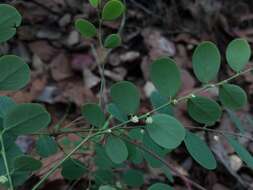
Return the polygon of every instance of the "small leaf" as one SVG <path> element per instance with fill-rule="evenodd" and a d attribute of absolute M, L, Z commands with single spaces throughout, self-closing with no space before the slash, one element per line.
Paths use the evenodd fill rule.
<path fill-rule="evenodd" d="M 138 90 L 136 86 L 130 82 L 126 81 L 122 81 L 113 85 L 111 88 L 110 95 L 111 93 L 112 100 L 117 106 L 117 107 L 125 113 L 128 114 L 134 114 L 138 109 L 140 102 L 140 95 Z"/>
<path fill-rule="evenodd" d="M 167 178 L 171 183 L 174 183 L 174 179 L 172 174 L 170 168 L 169 168 L 166 166 L 162 167 L 161 169 Z"/>
<path fill-rule="evenodd" d="M 148 190 L 174 190 L 171 186 L 161 183 L 158 183 L 154 184 L 150 187 L 149 186 Z"/>
<path fill-rule="evenodd" d="M 123 162 L 127 159 L 128 155 L 128 151 L 126 146 L 124 142 L 120 138 L 112 136 L 109 136 L 106 143 L 105 148 L 106 152 L 108 156 L 114 163 L 119 164 Z"/>
<path fill-rule="evenodd" d="M 13 133 L 13 134 L 20 135 L 28 134 L 36 132 L 41 129 L 46 128 L 50 122 L 50 116 L 48 112 L 47 112 L 45 108 L 38 104 L 26 103 L 28 104 L 21 104 L 14 107 L 8 111 L 4 119 L 4 128 L 9 131 Z"/>
<path fill-rule="evenodd" d="M 22 18 L 19 12 L 14 7 L 7 4 L 0 4 L 0 43 L 8 41 L 11 38 L 16 34 L 16 27 L 20 26 L 22 19 Z"/>
<path fill-rule="evenodd" d="M 35 171 L 41 168 L 42 167 L 42 163 L 40 161 L 33 158 L 29 156 L 27 156 L 23 155 L 25 156 L 20 156 L 15 159 L 14 164 L 15 171 L 20 171 L 24 172 Z"/>
<path fill-rule="evenodd" d="M 104 43 L 104 47 L 107 48 L 115 48 L 121 45 L 122 42 L 121 38 L 119 34 L 112 34 L 108 36 L 107 36 Z"/>
<path fill-rule="evenodd" d="M 152 117 L 154 122 L 152 124 L 148 124 L 146 128 L 151 138 L 159 145 L 165 148 L 169 149 L 173 149 L 179 146 L 185 137 L 185 130 L 181 123 L 173 117 L 165 114 L 158 114 Z"/>
<path fill-rule="evenodd" d="M 234 111 L 227 109 L 226 108 L 226 112 L 227 112 L 229 117 L 231 121 L 234 125 L 241 133 L 245 133 L 245 129 L 243 125 L 241 120 Z"/>
<path fill-rule="evenodd" d="M 74 159 L 69 159 L 62 164 L 62 169 L 61 173 L 64 178 L 68 180 L 76 180 L 80 178 L 87 172 L 87 168 L 86 167 L 83 163 L 78 160 Z"/>
<path fill-rule="evenodd" d="M 119 0 L 109 0 L 105 5 L 102 12 L 102 19 L 107 21 L 111 21 L 116 19 L 122 15 L 125 10 L 125 7 L 123 3 Z"/>
<path fill-rule="evenodd" d="M 99 169 L 95 171 L 94 174 L 95 181 L 96 185 L 113 184 L 115 182 L 114 175 L 113 171 L 109 169 L 107 170 L 101 169 Z"/>
<path fill-rule="evenodd" d="M 203 42 L 195 49 L 192 60 L 193 68 L 194 73 L 200 82 L 207 83 L 215 78 L 219 70 L 221 61 L 221 58 L 219 50 L 215 44 L 211 42 Z"/>
<path fill-rule="evenodd" d="M 3 118 L 6 114 L 8 111 L 9 110 L 15 106 L 16 106 L 16 103 L 10 98 L 6 96 L 1 96 L 0 99 L 0 119 L 4 119 Z"/>
<path fill-rule="evenodd" d="M 89 0 L 90 5 L 95 8 L 97 8 L 101 0 Z"/>
<path fill-rule="evenodd" d="M 194 160 L 200 164 L 203 167 L 209 170 L 212 170 L 216 168 L 217 166 L 216 160 L 211 151 L 204 141 L 201 139 L 196 135 L 188 131 L 187 130 L 186 137 L 184 140 L 184 142 L 188 151 Z"/>
<path fill-rule="evenodd" d="M 144 183 L 143 173 L 140 171 L 132 169 L 129 170 L 123 173 L 123 180 L 128 186 L 137 188 L 143 185 Z"/>
<path fill-rule="evenodd" d="M 159 92 L 155 91 L 151 94 L 150 98 L 152 105 L 153 108 L 155 109 L 169 102 L 168 98 L 165 97 L 159 94 Z M 170 105 L 167 106 L 163 108 L 158 110 L 157 112 L 160 113 L 171 115 L 173 115 L 173 107 Z"/>
<path fill-rule="evenodd" d="M 239 143 L 235 138 L 228 135 L 225 135 L 227 140 L 228 140 L 228 143 L 233 147 L 235 151 L 242 160 L 252 169 L 253 169 L 253 158 L 251 154 L 240 144 Z"/>
<path fill-rule="evenodd" d="M 0 90 L 18 90 L 22 88 L 29 82 L 30 78 L 30 70 L 28 65 L 20 58 L 16 56 L 12 55 L 5 55 L 0 58 L 0 68 L 1 66 L 0 75 Z"/>
<path fill-rule="evenodd" d="M 54 139 L 52 137 L 48 136 L 43 136 L 39 138 L 36 143 L 36 149 L 38 154 L 43 157 L 48 157 L 56 153 L 57 153 L 58 148 L 56 143 Z"/>
<path fill-rule="evenodd" d="M 187 105 L 187 110 L 191 118 L 198 122 L 198 123 L 210 125 L 217 121 L 220 118 L 221 114 L 221 109 L 219 105 L 214 101 L 205 97 L 196 96 L 198 97 L 191 98 L 188 100 Z"/>
<path fill-rule="evenodd" d="M 166 97 L 175 96 L 179 89 L 180 89 L 181 85 L 180 73 L 175 61 L 167 57 L 163 57 L 154 61 L 150 68 L 150 77 L 155 86 L 161 94 L 162 95 Z"/>
<path fill-rule="evenodd" d="M 141 150 L 132 144 L 128 143 L 126 143 L 128 151 L 129 156 L 128 157 L 128 158 L 131 162 L 135 164 L 139 164 L 142 163 L 143 159 L 142 153 Z"/>
<path fill-rule="evenodd" d="M 113 187 L 108 185 L 102 185 L 104 186 L 100 186 L 99 189 L 100 190 L 117 190 Z"/>
<path fill-rule="evenodd" d="M 75 28 L 83 37 L 90 38 L 96 36 L 97 30 L 96 32 L 96 27 L 90 22 L 88 20 L 82 19 L 77 19 L 75 22 Z"/>
<path fill-rule="evenodd" d="M 238 72 L 242 70 L 249 61 L 249 60 L 251 56 L 251 50 L 250 46 L 247 41 L 248 40 L 242 39 L 236 39 L 232 41 L 231 41 L 228 46 L 226 52 L 226 58 L 229 65 L 234 71 Z"/>
<path fill-rule="evenodd" d="M 126 115 L 119 110 L 119 109 L 114 103 L 110 103 L 107 107 L 107 112 L 111 114 L 113 117 L 122 122 L 124 122 L 128 120 L 128 119 L 127 115 Z"/>
<path fill-rule="evenodd" d="M 106 120 L 105 116 L 103 112 L 99 106 L 99 105 L 91 103 L 87 104 L 85 104 L 82 108 L 82 114 L 83 116 L 90 124 L 95 126 L 96 127 L 102 127 L 104 124 Z"/>
<path fill-rule="evenodd" d="M 222 104 L 226 107 L 230 109 L 236 110 L 237 109 L 241 108 L 246 105 L 247 101 L 247 96 L 244 90 L 238 86 L 237 85 L 229 84 L 223 84 L 219 89 L 219 98 Z"/>

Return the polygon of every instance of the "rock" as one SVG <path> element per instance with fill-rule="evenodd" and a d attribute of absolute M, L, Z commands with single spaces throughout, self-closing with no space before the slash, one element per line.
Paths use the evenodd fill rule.
<path fill-rule="evenodd" d="M 62 27 L 66 27 L 69 23 L 70 25 L 71 19 L 71 15 L 69 14 L 65 14 L 59 21 L 59 26 Z"/>
<path fill-rule="evenodd" d="M 120 56 L 120 60 L 123 62 L 130 62 L 135 60 L 139 58 L 140 57 L 140 53 L 135 51 L 130 51 L 125 53 L 121 55 Z"/>
<path fill-rule="evenodd" d="M 230 190 L 228 188 L 218 183 L 214 184 L 214 186 L 212 188 L 212 190 Z"/>
<path fill-rule="evenodd" d="M 231 155 L 230 157 L 229 155 L 229 160 L 231 169 L 235 171 L 238 171 L 242 166 L 242 160 L 236 155 Z"/>
<path fill-rule="evenodd" d="M 73 30 L 73 32 L 72 30 L 68 37 L 67 41 L 67 45 L 70 46 L 72 46 L 78 43 L 79 41 L 79 33 L 77 31 Z"/>
<path fill-rule="evenodd" d="M 145 85 L 144 86 L 144 92 L 146 97 L 149 98 L 151 96 L 152 92 L 154 92 L 156 90 L 153 84 L 154 83 L 152 83 L 148 81 L 148 83 L 147 81 Z"/>

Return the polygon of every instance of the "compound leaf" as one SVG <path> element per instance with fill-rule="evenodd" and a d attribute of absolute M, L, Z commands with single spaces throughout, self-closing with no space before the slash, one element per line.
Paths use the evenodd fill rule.
<path fill-rule="evenodd" d="M 87 103 L 89 104 L 85 104 L 82 108 L 82 114 L 83 116 L 90 124 L 95 126 L 96 127 L 102 127 L 104 124 L 106 120 L 105 116 L 102 110 L 99 105 L 92 103 Z"/>
<path fill-rule="evenodd" d="M 162 95 L 166 97 L 175 96 L 181 86 L 180 72 L 175 62 L 171 59 L 167 57 L 162 58 L 158 59 L 157 60 L 153 62 L 150 68 L 150 76 L 151 80 L 154 84 L 157 89 L 161 94 Z"/>
<path fill-rule="evenodd" d="M 209 148 L 203 140 L 196 135 L 188 131 L 187 130 L 186 137 L 184 140 L 184 142 L 188 151 L 194 160 L 200 164 L 202 166 L 207 169 L 212 170 L 216 168 L 217 166 L 217 164 L 214 156 Z"/>
<path fill-rule="evenodd" d="M 16 27 L 20 26 L 22 19 L 22 18 L 19 12 L 14 7 L 7 4 L 0 4 L 0 43 L 8 41 L 11 38 L 16 34 Z"/>
<path fill-rule="evenodd" d="M 106 143 L 105 147 L 106 153 L 108 156 L 114 163 L 119 164 L 123 162 L 127 159 L 128 155 L 128 150 L 126 144 L 120 138 L 112 136 L 109 136 Z"/>
<path fill-rule="evenodd" d="M 90 38 L 96 36 L 97 30 L 96 32 L 96 27 L 90 22 L 88 20 L 82 19 L 77 19 L 75 22 L 75 27 L 78 32 L 80 32 L 80 33 L 83 37 Z"/>
<path fill-rule="evenodd" d="M 125 10 L 125 7 L 123 3 L 119 0 L 109 0 L 105 5 L 102 12 L 102 19 L 106 21 L 110 21 L 114 20 L 118 18 L 122 15 Z"/>
<path fill-rule="evenodd" d="M 185 137 L 185 130 L 181 123 L 173 117 L 165 114 L 157 114 L 152 117 L 153 121 L 152 124 L 148 124 L 146 128 L 150 137 L 154 140 L 154 142 L 161 146 L 162 147 L 169 149 L 173 149 L 180 145 L 183 140 Z"/>
<path fill-rule="evenodd" d="M 0 68 L 1 66 L 0 75 L 0 90 L 18 90 L 22 88 L 29 82 L 30 78 L 30 70 L 28 65 L 20 58 L 16 56 L 12 55 L 5 55 L 0 58 Z"/>
<path fill-rule="evenodd" d="M 18 135 L 22 135 L 36 132 L 41 129 L 47 127 L 50 122 L 51 119 L 49 114 L 46 110 L 45 108 L 38 104 L 28 103 L 26 104 L 21 104 L 14 107 L 7 112 L 5 117 L 4 120 L 4 128 L 14 134 Z"/>
<path fill-rule="evenodd" d="M 251 56 L 251 50 L 250 46 L 247 41 L 248 40 L 242 39 L 236 39 L 232 41 L 231 41 L 228 46 L 226 52 L 226 58 L 229 65 L 234 71 L 238 72 L 242 70 L 249 61 L 249 60 Z"/>
<path fill-rule="evenodd" d="M 187 111 L 191 118 L 200 123 L 210 125 L 217 121 L 220 117 L 222 112 L 220 106 L 213 100 L 209 99 L 205 97 L 197 96 L 198 97 L 191 98 L 188 100 L 187 105 Z"/>
<path fill-rule="evenodd" d="M 225 84 L 221 86 L 220 85 L 219 92 L 219 99 L 224 106 L 230 109 L 236 110 L 237 109 L 241 108 L 246 105 L 247 101 L 247 96 L 244 90 L 240 87 L 236 85 L 230 84 Z"/>
<path fill-rule="evenodd" d="M 140 95 L 138 90 L 136 86 L 130 82 L 126 81 L 122 81 L 113 85 L 111 88 L 110 95 L 111 93 L 112 100 L 117 106 L 117 107 L 125 113 L 128 114 L 134 114 L 137 110 L 139 106 L 140 102 Z"/>
<path fill-rule="evenodd" d="M 192 59 L 193 69 L 194 73 L 200 82 L 207 83 L 215 78 L 218 72 L 220 67 L 221 59 L 220 53 L 217 47 L 214 43 L 210 42 L 202 42 L 195 50 Z"/>

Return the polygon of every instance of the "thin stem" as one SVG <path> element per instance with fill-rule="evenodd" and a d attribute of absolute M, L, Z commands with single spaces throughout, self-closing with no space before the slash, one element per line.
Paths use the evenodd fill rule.
<path fill-rule="evenodd" d="M 11 190 L 15 190 L 14 189 L 11 176 L 10 173 L 8 164 L 6 154 L 4 143 L 3 136 L 4 132 L 0 135 L 0 139 L 1 147 L 2 151 L 1 151 L 4 163 L 4 164 L 6 171 L 9 183 L 9 187 L 10 185 L 9 189 Z"/>

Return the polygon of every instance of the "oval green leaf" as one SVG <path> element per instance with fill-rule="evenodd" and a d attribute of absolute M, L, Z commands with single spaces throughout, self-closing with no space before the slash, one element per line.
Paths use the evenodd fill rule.
<path fill-rule="evenodd" d="M 55 154 L 56 152 L 57 154 L 58 148 L 58 147 L 55 141 L 52 137 L 48 136 L 42 136 L 37 140 L 36 145 L 36 150 L 39 155 L 43 157 L 48 157 Z"/>
<path fill-rule="evenodd" d="M 215 44 L 211 42 L 203 42 L 195 49 L 192 60 L 193 68 L 194 73 L 198 80 L 204 83 L 207 83 L 215 78 L 219 70 L 221 62 L 221 58 L 219 50 Z"/>
<path fill-rule="evenodd" d="M 68 180 L 76 180 L 80 178 L 87 172 L 87 168 L 86 167 L 83 163 L 76 159 L 67 159 L 62 165 L 62 169 L 61 173 L 64 178 Z"/>
<path fill-rule="evenodd" d="M 14 7 L 7 4 L 0 4 L 0 43 L 8 41 L 11 38 L 16 34 L 16 28 L 21 25 L 22 18 L 19 12 Z"/>
<path fill-rule="evenodd" d="M 104 43 L 104 47 L 107 48 L 111 48 L 109 49 L 115 48 L 121 45 L 122 41 L 120 35 L 118 34 L 112 34 L 108 36 L 107 36 Z"/>
<path fill-rule="evenodd" d="M 228 135 L 225 135 L 226 138 L 229 144 L 233 147 L 235 151 L 242 160 L 252 169 L 253 169 L 253 158 L 251 154 L 238 142 L 235 138 Z"/>
<path fill-rule="evenodd" d="M 99 105 L 91 103 L 87 104 L 85 104 L 82 108 L 82 114 L 83 116 L 90 124 L 95 126 L 96 127 L 102 127 L 104 124 L 106 120 L 105 116 L 102 110 Z"/>
<path fill-rule="evenodd" d="M 125 10 L 125 7 L 123 3 L 119 0 L 109 0 L 105 5 L 102 12 L 102 19 L 106 21 L 110 21 L 114 20 L 118 18 L 122 15 Z"/>
<path fill-rule="evenodd" d="M 153 109 L 156 109 L 165 104 L 169 102 L 168 98 L 164 97 L 165 96 L 160 95 L 160 93 L 156 91 L 152 92 L 152 93 L 150 97 L 150 99 Z M 171 105 L 167 105 L 169 106 L 163 107 L 163 108 L 158 110 L 157 112 L 160 113 L 168 114 L 169 115 L 173 115 L 173 106 Z"/>
<path fill-rule="evenodd" d="M 247 96 L 244 90 L 238 86 L 237 85 L 229 84 L 225 84 L 221 86 L 220 85 L 219 92 L 219 99 L 224 106 L 230 109 L 236 110 L 237 109 L 241 108 L 245 106 L 247 102 Z"/>
<path fill-rule="evenodd" d="M 126 144 L 120 138 L 112 136 L 109 136 L 106 143 L 105 147 L 106 153 L 108 156 L 114 163 L 119 164 L 127 160 L 128 154 L 128 152 Z"/>
<path fill-rule="evenodd" d="M 214 156 L 209 148 L 203 140 L 201 139 L 196 135 L 188 131 L 187 130 L 186 137 L 184 140 L 184 142 L 188 151 L 194 160 L 200 164 L 203 167 L 209 170 L 212 170 L 216 168 L 217 167 L 217 163 Z"/>
<path fill-rule="evenodd" d="M 221 109 L 219 105 L 213 100 L 204 97 L 196 96 L 198 97 L 190 98 L 187 102 L 187 110 L 190 117 L 199 123 L 204 124 L 211 125 L 217 121 L 221 116 Z"/>
<path fill-rule="evenodd" d="M 77 19 L 75 22 L 75 28 L 83 37 L 90 38 L 96 36 L 97 33 L 96 28 L 92 23 L 87 20 L 83 19 Z"/>
<path fill-rule="evenodd" d="M 162 95 L 166 97 L 171 97 L 176 95 L 181 86 L 181 83 L 180 72 L 175 62 L 171 59 L 167 57 L 162 58 L 158 59 L 157 60 L 153 62 L 150 68 L 150 77 L 155 86 L 161 94 Z"/>
<path fill-rule="evenodd" d="M 19 135 L 23 135 L 32 133 L 36 132 L 41 129 L 46 128 L 50 122 L 51 119 L 49 114 L 46 110 L 45 108 L 38 104 L 26 103 L 28 104 L 21 104 L 14 107 L 8 111 L 4 119 L 4 128 L 14 134 Z"/>
<path fill-rule="evenodd" d="M 0 58 L 0 68 L 1 66 L 0 75 L 0 90 L 18 90 L 22 88 L 29 82 L 30 78 L 30 70 L 28 65 L 20 58 L 16 56 L 12 55 L 5 55 Z"/>
<path fill-rule="evenodd" d="M 104 186 L 100 186 L 99 189 L 100 190 L 117 190 L 113 187 L 108 185 L 102 185 Z"/>
<path fill-rule="evenodd" d="M 15 159 L 14 164 L 15 171 L 20 171 L 24 172 L 35 171 L 41 168 L 42 167 L 42 163 L 40 161 L 33 158 L 29 156 L 27 156 L 23 155 L 25 156 L 20 156 Z"/>
<path fill-rule="evenodd" d="M 236 39 L 232 41 L 231 41 L 228 46 L 226 52 L 226 58 L 229 65 L 234 71 L 238 72 L 242 70 L 249 61 L 249 60 L 251 56 L 251 50 L 250 46 L 247 41 L 248 40 L 242 39 Z"/>
<path fill-rule="evenodd" d="M 107 109 L 108 113 L 109 113 L 115 118 L 119 121 L 124 122 L 128 120 L 128 118 L 126 114 L 122 113 L 121 109 L 120 111 L 119 109 L 114 103 L 110 103 L 107 107 Z"/>
<path fill-rule="evenodd" d="M 8 111 L 10 109 L 14 107 L 15 105 L 16 107 L 16 103 L 9 97 L 5 96 L 1 96 L 0 99 L 0 118 L 2 118 L 3 119 L 5 115 Z"/>
<path fill-rule="evenodd" d="M 133 187 L 137 188 L 143 185 L 144 184 L 144 180 L 143 173 L 141 171 L 133 169 L 131 169 L 123 173 L 123 178 L 122 178 L 125 183 L 126 184 L 131 187 Z"/>
<path fill-rule="evenodd" d="M 169 149 L 173 149 L 179 146 L 185 137 L 185 130 L 181 123 L 173 117 L 165 114 L 158 114 L 152 117 L 154 122 L 152 124 L 148 124 L 146 128 L 150 137 L 154 140 L 154 142 L 161 146 L 162 147 Z"/>
<path fill-rule="evenodd" d="M 150 187 L 149 186 L 148 190 L 174 190 L 171 186 L 161 183 L 158 183 L 154 184 Z"/>
<path fill-rule="evenodd" d="M 130 82 L 126 81 L 122 81 L 113 85 L 111 88 L 110 95 L 111 93 L 112 100 L 117 106 L 117 107 L 125 113 L 128 114 L 134 114 L 138 109 L 140 102 L 140 95 L 138 90 L 136 86 Z"/>

